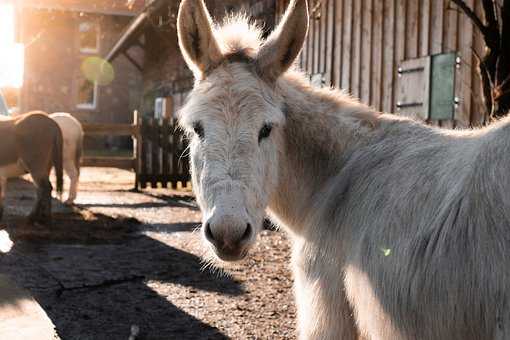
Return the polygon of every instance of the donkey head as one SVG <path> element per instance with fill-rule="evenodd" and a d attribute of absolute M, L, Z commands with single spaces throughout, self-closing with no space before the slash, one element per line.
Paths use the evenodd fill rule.
<path fill-rule="evenodd" d="M 190 136 L 190 153 L 193 187 L 203 215 L 202 233 L 220 260 L 232 261 L 242 259 L 256 240 L 257 234 L 261 230 L 266 207 L 277 183 L 279 154 L 283 149 L 283 132 L 285 117 L 282 111 L 283 100 L 276 90 L 278 79 L 293 63 L 302 48 L 308 26 L 308 9 L 306 0 L 292 0 L 286 15 L 278 27 L 264 43 L 260 42 L 260 30 L 249 26 L 243 17 L 233 18 L 223 27 L 214 27 L 203 0 L 182 0 L 178 17 L 178 33 L 180 48 L 188 65 L 193 71 L 196 79 L 195 86 L 180 114 L 180 123 Z"/>

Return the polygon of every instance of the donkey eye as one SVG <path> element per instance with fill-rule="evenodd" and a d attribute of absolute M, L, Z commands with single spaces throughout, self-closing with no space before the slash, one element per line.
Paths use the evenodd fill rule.
<path fill-rule="evenodd" d="M 272 125 L 266 123 L 261 129 L 259 133 L 259 139 L 258 137 L 259 142 L 263 139 L 264 139 L 270 136 L 272 129 Z"/>
<path fill-rule="evenodd" d="M 199 122 L 195 122 L 193 125 L 193 129 L 196 135 L 201 139 L 205 138 L 204 137 L 204 130 L 202 124 Z"/>

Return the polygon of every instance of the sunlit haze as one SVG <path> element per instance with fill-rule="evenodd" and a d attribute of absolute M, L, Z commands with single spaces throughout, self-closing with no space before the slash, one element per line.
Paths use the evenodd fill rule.
<path fill-rule="evenodd" d="M 13 87 L 18 88 L 22 86 L 23 79 L 24 53 L 23 45 L 15 43 L 15 12 L 13 4 L 0 4 L 0 87 Z"/>

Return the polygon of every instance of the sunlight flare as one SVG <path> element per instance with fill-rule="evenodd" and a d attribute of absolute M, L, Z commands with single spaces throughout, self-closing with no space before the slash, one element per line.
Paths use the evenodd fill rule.
<path fill-rule="evenodd" d="M 0 4 L 0 87 L 10 87 L 17 88 L 21 87 L 23 82 L 24 62 L 24 45 L 15 43 L 15 12 L 13 4 Z"/>
<path fill-rule="evenodd" d="M 6 46 L 4 45 L 14 44 L 15 34 L 15 13 L 14 6 L 9 3 L 0 3 L 0 46 Z"/>
<path fill-rule="evenodd" d="M 24 49 L 23 45 L 19 44 L 15 44 L 8 46 L 0 46 L 0 87 L 7 87 L 20 88 L 23 83 L 24 61 Z"/>

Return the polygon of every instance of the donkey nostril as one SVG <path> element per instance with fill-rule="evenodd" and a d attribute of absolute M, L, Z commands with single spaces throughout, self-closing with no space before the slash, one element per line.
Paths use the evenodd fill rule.
<path fill-rule="evenodd" d="M 252 231 L 252 227 L 250 223 L 247 223 L 247 225 L 245 231 L 242 236 L 240 240 L 242 242 L 243 242 L 247 240 L 251 237 Z"/>
<path fill-rule="evenodd" d="M 207 240 L 214 243 L 214 241 L 215 241 L 210 227 L 210 223 L 206 223 L 205 228 L 205 236 Z"/>

